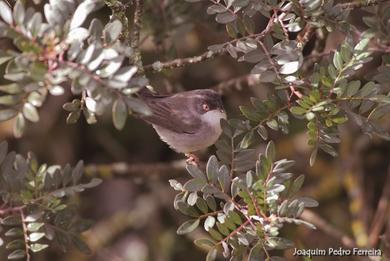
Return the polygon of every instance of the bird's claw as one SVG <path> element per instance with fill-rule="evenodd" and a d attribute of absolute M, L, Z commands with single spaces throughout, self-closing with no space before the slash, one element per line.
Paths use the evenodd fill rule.
<path fill-rule="evenodd" d="M 199 163 L 199 159 L 196 155 L 189 153 L 184 155 L 187 157 L 186 163 L 192 165 L 196 165 L 196 167 Z"/>

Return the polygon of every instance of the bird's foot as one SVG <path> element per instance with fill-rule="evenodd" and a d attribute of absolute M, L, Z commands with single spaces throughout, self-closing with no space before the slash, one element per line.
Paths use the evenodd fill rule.
<path fill-rule="evenodd" d="M 198 165 L 199 163 L 199 158 L 195 155 L 191 153 L 186 153 L 185 155 L 187 158 L 186 163 L 189 164 L 194 165 Z"/>

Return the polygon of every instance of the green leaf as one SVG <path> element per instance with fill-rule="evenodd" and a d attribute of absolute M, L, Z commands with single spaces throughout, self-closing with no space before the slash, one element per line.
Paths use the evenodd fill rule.
<path fill-rule="evenodd" d="M 123 100 L 122 98 L 117 98 L 113 105 L 112 111 L 113 117 L 113 122 L 116 129 L 121 130 L 124 128 L 128 114 L 128 110 L 126 104 Z"/>
<path fill-rule="evenodd" d="M 191 192 L 195 191 L 199 191 L 204 187 L 202 186 L 206 185 L 206 181 L 203 179 L 198 178 L 194 178 L 186 182 L 183 186 L 184 189 Z"/>
<path fill-rule="evenodd" d="M 291 113 L 292 113 L 296 115 L 302 115 L 306 113 L 307 111 L 307 110 L 301 107 L 298 106 L 294 106 L 290 108 Z"/>
<path fill-rule="evenodd" d="M 213 182 L 217 180 L 218 171 L 219 167 L 218 161 L 215 155 L 212 155 L 209 159 L 207 163 L 206 168 L 207 177 L 209 181 Z"/>
<path fill-rule="evenodd" d="M 361 85 L 361 82 L 357 80 L 358 81 L 352 81 L 348 84 L 346 92 L 346 96 L 348 97 L 352 97 L 353 96 L 358 92 Z"/>
<path fill-rule="evenodd" d="M 268 160 L 268 161 L 273 162 L 275 159 L 276 153 L 275 149 L 275 145 L 273 141 L 270 141 L 267 145 L 265 153 L 265 155 Z"/>
<path fill-rule="evenodd" d="M 223 12 L 225 13 L 221 13 L 217 14 L 215 19 L 218 23 L 225 24 L 229 23 L 234 21 L 237 17 L 236 15 L 229 12 Z"/>
<path fill-rule="evenodd" d="M 248 132 L 243 138 L 240 144 L 240 147 L 244 149 L 247 149 L 254 141 L 254 131 L 252 130 Z"/>
<path fill-rule="evenodd" d="M 186 167 L 186 169 L 191 176 L 195 178 L 200 179 L 206 182 L 206 177 L 204 173 L 198 168 L 198 166 L 191 164 L 187 164 Z"/>
<path fill-rule="evenodd" d="M 203 198 L 199 197 L 198 196 L 196 203 L 196 205 L 200 211 L 201 210 L 205 215 L 208 211 L 208 207 L 206 202 Z"/>
<path fill-rule="evenodd" d="M 102 1 L 96 0 L 86 0 L 79 5 L 75 11 L 74 14 L 70 23 L 70 30 L 71 30 L 78 27 L 83 24 L 89 14 L 103 4 Z"/>
<path fill-rule="evenodd" d="M 318 152 L 318 148 L 315 148 L 312 152 L 310 157 L 310 161 L 309 161 L 310 163 L 311 168 L 314 164 L 315 163 Z"/>
<path fill-rule="evenodd" d="M 38 223 L 34 222 L 32 223 L 28 223 L 27 226 L 28 231 L 32 232 L 36 232 L 37 231 L 43 226 L 44 226 L 44 223 Z"/>
<path fill-rule="evenodd" d="M 33 253 L 39 252 L 47 248 L 50 245 L 44 244 L 34 243 L 36 244 L 31 244 L 30 247 L 31 251 L 35 252 Z"/>
<path fill-rule="evenodd" d="M 199 247 L 203 249 L 209 250 L 215 246 L 215 244 L 212 240 L 205 238 L 203 239 L 198 239 L 194 241 L 194 244 Z"/>
<path fill-rule="evenodd" d="M 325 152 L 329 154 L 334 157 L 336 157 L 338 154 L 335 149 L 331 146 L 327 144 L 320 144 L 319 147 Z"/>
<path fill-rule="evenodd" d="M 191 193 L 190 193 L 187 199 L 187 201 L 188 205 L 193 206 L 195 205 L 198 198 L 197 192 L 193 192 Z"/>
<path fill-rule="evenodd" d="M 19 225 L 21 224 L 21 220 L 20 216 L 11 215 L 6 217 L 2 219 L 1 218 L 1 223 L 2 225 L 11 226 Z"/>
<path fill-rule="evenodd" d="M 5 96 L 0 96 L 0 105 L 8 105 L 8 106 L 17 104 L 18 103 L 21 101 L 21 96 L 15 95 L 3 95 Z"/>
<path fill-rule="evenodd" d="M 360 91 L 360 95 L 363 97 L 365 97 L 375 92 L 375 87 L 376 87 L 374 82 L 370 81 L 371 82 L 368 82 L 362 87 Z"/>
<path fill-rule="evenodd" d="M 25 250 L 18 249 L 18 250 L 13 251 L 12 253 L 8 255 L 8 259 L 12 260 L 15 259 L 20 259 L 25 257 L 26 255 L 26 254 Z M 1 9 L 1 4 L 0 6 L 0 11 Z"/>
<path fill-rule="evenodd" d="M 34 242 L 38 241 L 39 240 L 45 236 L 45 233 L 37 232 L 33 232 L 35 233 L 31 233 L 29 236 L 29 241 Z"/>
<path fill-rule="evenodd" d="M 303 202 L 304 203 L 304 207 L 310 208 L 313 207 L 318 207 L 319 203 L 315 200 L 311 198 L 307 197 L 299 197 L 301 198 L 297 198 L 299 202 Z"/>
<path fill-rule="evenodd" d="M 340 52 L 338 52 L 336 51 L 333 57 L 333 64 L 336 68 L 336 69 L 340 71 L 342 69 L 343 65 L 343 60 L 341 56 Z"/>
<path fill-rule="evenodd" d="M 118 20 L 116 20 L 112 22 L 107 24 L 103 32 L 105 41 L 110 44 L 117 40 L 122 30 L 122 25 L 120 21 Z"/>
<path fill-rule="evenodd" d="M 18 113 L 18 115 L 14 124 L 13 133 L 16 138 L 20 138 L 23 134 L 25 129 L 25 119 L 22 113 Z"/>
<path fill-rule="evenodd" d="M 209 228 L 208 232 L 211 236 L 214 239 L 218 241 L 222 240 L 223 238 L 223 237 L 219 232 L 212 228 Z"/>
<path fill-rule="evenodd" d="M 282 65 L 279 70 L 280 74 L 287 75 L 292 74 L 298 71 L 301 65 L 299 61 L 291 61 L 293 62 L 289 62 Z"/>
<path fill-rule="evenodd" d="M 29 103 L 25 103 L 23 107 L 23 113 L 24 117 L 32 122 L 38 122 L 39 120 L 39 115 L 37 110 L 33 105 Z"/>
<path fill-rule="evenodd" d="M 261 115 L 258 113 L 253 109 L 247 106 L 239 106 L 239 108 L 242 113 L 245 117 L 251 121 L 256 122 L 260 122 L 262 119 Z"/>
<path fill-rule="evenodd" d="M 262 125 L 258 125 L 257 130 L 256 128 L 257 132 L 264 141 L 268 139 L 268 133 L 266 128 Z"/>
<path fill-rule="evenodd" d="M 240 225 L 242 224 L 242 220 L 239 214 L 234 211 L 230 211 L 228 214 L 228 215 L 235 224 Z"/>
<path fill-rule="evenodd" d="M 11 237 L 15 236 L 19 236 L 23 235 L 23 231 L 22 229 L 18 227 L 13 227 L 15 228 L 12 228 L 5 232 L 5 236 Z"/>
<path fill-rule="evenodd" d="M 214 211 L 215 211 L 217 206 L 216 203 L 216 202 L 213 196 L 207 196 L 206 199 L 207 204 L 210 209 Z"/>
<path fill-rule="evenodd" d="M 212 248 L 208 253 L 206 257 L 206 261 L 214 261 L 216 259 L 217 255 L 217 250 L 216 248 Z"/>
<path fill-rule="evenodd" d="M 177 230 L 177 234 L 180 235 L 186 234 L 191 232 L 195 230 L 199 225 L 200 221 L 199 219 L 192 219 L 183 223 Z"/>
<path fill-rule="evenodd" d="M 301 175 L 295 179 L 291 186 L 290 191 L 289 190 L 290 195 L 295 195 L 301 188 L 304 182 L 304 178 L 305 179 L 304 175 Z"/>
<path fill-rule="evenodd" d="M 262 246 L 261 243 L 257 243 L 255 246 L 250 249 L 250 254 L 249 252 L 248 260 L 246 261 L 253 261 L 264 260 L 264 251 Z"/>
<path fill-rule="evenodd" d="M 368 44 L 370 41 L 370 39 L 368 38 L 363 38 L 354 48 L 355 51 L 364 51 L 368 45 Z"/>
<path fill-rule="evenodd" d="M 14 7 L 13 12 L 13 16 L 16 24 L 21 25 L 23 24 L 25 15 L 25 10 L 23 5 L 20 0 L 18 1 L 17 1 Z"/>
<path fill-rule="evenodd" d="M 18 94 L 22 92 L 22 88 L 17 84 L 16 83 L 12 83 L 12 84 L 1 85 L 0 87 L 0 91 L 3 92 L 10 94 Z"/>
<path fill-rule="evenodd" d="M 69 124 L 73 124 L 77 123 L 77 122 L 81 115 L 81 111 L 79 110 L 77 111 L 76 111 L 69 113 L 68 118 L 67 116 L 66 123 Z"/>
<path fill-rule="evenodd" d="M 212 216 L 208 216 L 204 222 L 204 228 L 207 232 L 208 231 L 211 229 L 209 228 L 213 228 L 213 225 L 214 227 L 216 221 L 214 217 Z"/>
<path fill-rule="evenodd" d="M 237 33 L 237 28 L 235 27 L 233 23 L 230 23 L 226 24 L 226 30 L 228 34 L 231 38 L 235 38 L 236 37 L 238 32 Z"/>
<path fill-rule="evenodd" d="M 6 121 L 16 116 L 18 112 L 16 110 L 12 109 L 7 109 L 3 110 L 0 110 L 0 121 Z"/>
<path fill-rule="evenodd" d="M 10 24 L 14 23 L 13 22 L 12 12 L 10 8 L 5 2 L 1 1 L 0 2 L 0 16 L 6 23 Z"/>
<path fill-rule="evenodd" d="M 6 245 L 6 249 L 11 249 L 9 250 L 18 249 L 25 247 L 25 243 L 24 240 L 20 239 L 15 239 L 17 240 L 13 240 Z"/>

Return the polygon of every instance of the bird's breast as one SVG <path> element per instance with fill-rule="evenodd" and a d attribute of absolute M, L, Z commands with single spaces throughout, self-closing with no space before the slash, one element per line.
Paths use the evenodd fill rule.
<path fill-rule="evenodd" d="M 226 114 L 218 110 L 214 110 L 206 113 L 201 116 L 201 122 L 199 128 L 193 133 L 180 133 L 172 131 L 157 125 L 153 125 L 156 131 L 162 140 L 168 144 L 171 148 L 178 152 L 185 153 L 189 153 L 204 149 L 210 146 L 216 142 L 222 132 L 220 124 L 220 119 L 226 119 Z"/>

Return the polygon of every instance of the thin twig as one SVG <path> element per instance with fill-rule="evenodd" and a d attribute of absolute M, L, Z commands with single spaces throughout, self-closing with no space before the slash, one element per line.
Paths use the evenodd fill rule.
<path fill-rule="evenodd" d="M 257 84 L 261 82 L 260 81 L 258 75 L 252 74 L 245 74 L 247 75 L 240 76 L 236 78 L 230 79 L 226 81 L 224 81 L 210 88 L 215 90 L 220 93 L 224 93 L 227 90 L 234 88 L 238 90 L 242 90 L 243 85 L 252 86 L 253 86 Z"/>
<path fill-rule="evenodd" d="M 390 168 L 389 166 L 385 184 L 383 188 L 382 194 L 379 200 L 376 212 L 372 221 L 368 239 L 369 245 L 373 247 L 377 244 L 379 237 L 380 234 L 382 230 L 386 223 L 386 218 L 387 220 L 389 215 L 390 209 Z"/>
<path fill-rule="evenodd" d="M 226 45 L 238 43 L 236 42 L 240 41 L 244 41 L 247 39 L 255 39 L 258 41 L 264 37 L 270 32 L 277 20 L 275 20 L 275 13 L 270 19 L 265 29 L 261 32 L 248 35 L 240 38 L 234 39 L 228 42 L 221 44 L 223 47 L 217 51 L 213 52 L 214 51 L 208 51 L 198 56 L 191 57 L 185 58 L 180 58 L 167 62 L 163 62 L 157 61 L 151 64 L 144 66 L 145 71 L 153 71 L 158 72 L 164 69 L 171 69 L 185 66 L 189 64 L 192 64 L 201 62 L 218 56 L 227 53 Z M 283 13 L 279 16 L 281 20 L 285 17 L 286 13 Z"/>
<path fill-rule="evenodd" d="M 345 234 L 339 229 L 334 227 L 325 220 L 323 218 L 312 211 L 308 210 L 306 210 L 301 215 L 302 219 L 307 221 L 311 223 L 326 234 L 338 240 L 346 247 L 351 248 L 356 247 L 356 244 L 354 240 L 349 236 Z"/>
<path fill-rule="evenodd" d="M 347 3 L 343 3 L 339 5 L 341 8 L 346 9 L 352 9 L 364 7 L 373 6 L 378 5 L 387 1 L 389 0 L 367 0 L 366 2 L 360 1 L 356 1 Z"/>
<path fill-rule="evenodd" d="M 23 231 L 24 238 L 25 244 L 26 257 L 26 261 L 30 261 L 31 259 L 31 257 L 29 253 L 29 245 L 28 232 L 27 227 L 25 221 L 25 217 L 22 207 L 19 211 L 21 219 Z"/>
<path fill-rule="evenodd" d="M 145 71 L 156 71 L 156 72 L 160 71 L 164 69 L 170 69 L 182 67 L 190 64 L 199 63 L 206 60 L 210 59 L 228 52 L 224 49 L 221 50 L 216 52 L 211 51 L 207 51 L 202 54 L 198 56 L 189 57 L 185 58 L 178 58 L 171 61 L 166 62 L 162 62 L 158 61 L 152 64 L 151 64 L 144 66 Z"/>
<path fill-rule="evenodd" d="M 138 68 L 138 73 L 143 73 L 144 71 L 142 61 L 141 53 L 139 47 L 140 40 L 141 20 L 143 12 L 143 4 L 144 6 L 143 0 L 134 0 L 135 6 L 134 16 L 133 21 L 133 27 L 131 39 L 131 43 L 130 44 L 134 51 L 134 55 L 133 62 Z"/>

